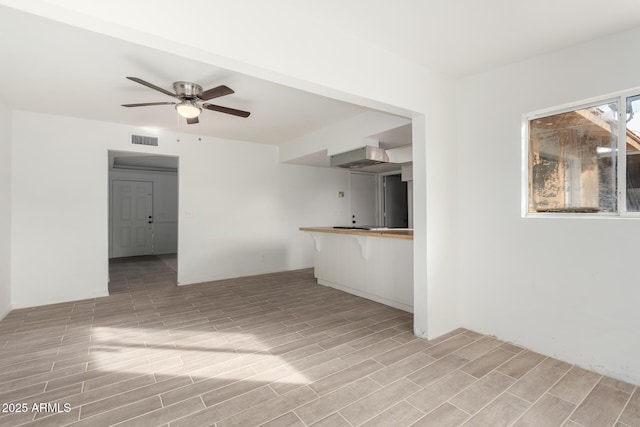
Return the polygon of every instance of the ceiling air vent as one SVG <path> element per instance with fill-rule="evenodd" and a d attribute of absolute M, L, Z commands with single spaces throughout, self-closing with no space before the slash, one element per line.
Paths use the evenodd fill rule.
<path fill-rule="evenodd" d="M 158 138 L 156 137 L 147 136 L 131 134 L 131 142 L 132 144 L 143 145 L 154 146 L 158 146 Z"/>

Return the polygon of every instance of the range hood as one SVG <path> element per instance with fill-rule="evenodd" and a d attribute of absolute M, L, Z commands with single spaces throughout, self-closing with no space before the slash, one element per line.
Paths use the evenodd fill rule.
<path fill-rule="evenodd" d="M 352 169 L 389 162 L 389 158 L 384 149 L 371 146 L 365 146 L 358 149 L 351 151 L 330 156 L 330 166 L 335 167 L 348 168 Z"/>

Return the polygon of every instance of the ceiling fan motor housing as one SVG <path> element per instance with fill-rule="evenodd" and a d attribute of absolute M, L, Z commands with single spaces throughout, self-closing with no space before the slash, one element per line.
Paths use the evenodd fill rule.
<path fill-rule="evenodd" d="M 179 81 L 172 84 L 175 92 L 178 97 L 188 99 L 195 99 L 198 95 L 202 93 L 203 89 L 200 85 L 191 82 L 183 81 Z"/>

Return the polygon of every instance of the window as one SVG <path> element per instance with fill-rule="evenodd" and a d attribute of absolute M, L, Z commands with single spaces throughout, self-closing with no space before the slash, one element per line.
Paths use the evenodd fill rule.
<path fill-rule="evenodd" d="M 533 114 L 526 118 L 526 214 L 550 214 L 632 215 L 640 212 L 640 94 L 624 94 L 617 97 L 567 110 L 559 111 L 548 114 Z"/>

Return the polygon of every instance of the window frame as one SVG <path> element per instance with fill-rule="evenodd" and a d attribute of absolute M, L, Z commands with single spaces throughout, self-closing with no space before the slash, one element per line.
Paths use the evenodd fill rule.
<path fill-rule="evenodd" d="M 640 87 L 634 88 L 580 101 L 534 111 L 522 115 L 521 138 L 521 217 L 526 218 L 567 218 L 574 219 L 578 218 L 585 219 L 640 218 L 640 212 L 627 212 L 626 190 L 627 186 L 626 167 L 626 157 L 627 153 L 626 140 L 627 122 L 626 124 L 627 110 L 626 97 L 640 95 Z M 529 121 L 557 114 L 565 113 L 613 102 L 618 102 L 618 117 L 619 123 L 617 133 L 616 178 L 617 212 L 582 213 L 540 212 L 529 212 L 529 142 Z"/>

